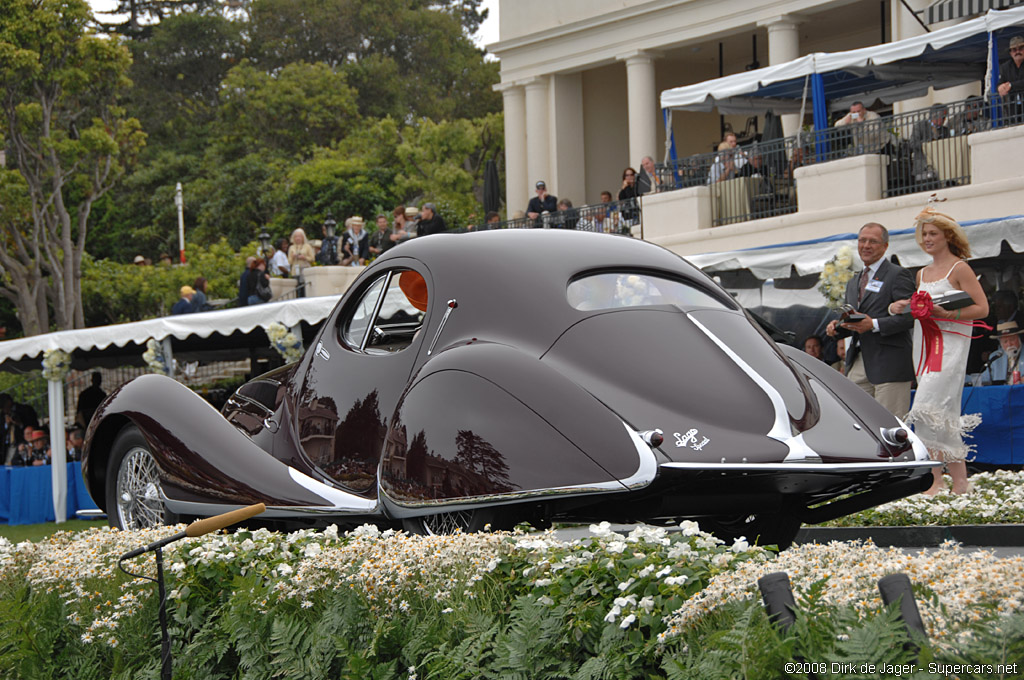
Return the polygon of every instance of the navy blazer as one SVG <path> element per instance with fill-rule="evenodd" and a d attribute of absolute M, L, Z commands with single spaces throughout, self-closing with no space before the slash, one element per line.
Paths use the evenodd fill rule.
<path fill-rule="evenodd" d="M 871 384 L 912 381 L 914 376 L 912 331 L 914 320 L 910 313 L 893 316 L 888 314 L 888 307 L 893 301 L 909 298 L 916 290 L 915 280 L 909 271 L 887 260 L 883 260 L 873 280 L 880 281 L 880 289 L 876 292 L 865 289 L 863 300 L 858 301 L 860 270 L 847 283 L 845 302 L 859 311 L 878 321 L 878 332 L 869 331 L 858 335 L 846 357 L 847 375 L 859 351 L 863 352 L 865 372 Z"/>

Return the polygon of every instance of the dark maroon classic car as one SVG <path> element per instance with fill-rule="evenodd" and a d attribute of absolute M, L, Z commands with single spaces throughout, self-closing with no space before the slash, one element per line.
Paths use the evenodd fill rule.
<path fill-rule="evenodd" d="M 510 527 L 524 520 L 540 526 L 553 520 L 669 523 L 690 517 L 722 536 L 788 545 L 803 522 L 819 522 L 926 489 L 933 464 L 913 433 L 841 374 L 806 354 L 774 343 L 726 291 L 678 256 L 653 244 L 618 236 L 555 230 L 509 230 L 419 238 L 397 247 L 367 267 L 338 304 L 300 360 L 255 378 L 240 388 L 220 413 L 187 388 L 164 376 L 146 375 L 123 386 L 103 403 L 90 425 L 82 471 L 91 494 L 116 527 L 138 527 L 208 516 L 260 501 L 269 507 L 264 517 L 294 525 L 374 522 L 425 533 Z"/>

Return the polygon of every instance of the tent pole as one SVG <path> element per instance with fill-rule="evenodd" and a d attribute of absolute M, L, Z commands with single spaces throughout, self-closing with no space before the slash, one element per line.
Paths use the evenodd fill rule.
<path fill-rule="evenodd" d="M 822 74 L 812 72 L 811 77 L 813 113 L 816 147 L 819 163 L 826 158 L 830 149 L 830 145 L 825 135 L 828 127 L 827 105 Z"/>
<path fill-rule="evenodd" d="M 161 342 L 164 359 L 168 372 L 169 377 L 176 379 L 175 376 L 173 352 L 172 347 L 171 338 L 170 334 L 161 341 Z"/>
<path fill-rule="evenodd" d="M 1002 127 L 1001 97 L 996 93 L 1000 77 L 998 55 L 998 42 L 993 31 L 988 31 L 988 38 L 987 77 L 985 81 L 985 101 L 990 108 L 989 113 L 993 128 Z"/>
<path fill-rule="evenodd" d="M 66 441 L 64 426 L 65 403 L 64 394 L 64 380 L 47 380 L 49 417 L 49 431 L 51 446 L 51 474 L 52 500 L 56 524 L 63 523 L 67 520 L 66 503 L 67 490 Z"/>

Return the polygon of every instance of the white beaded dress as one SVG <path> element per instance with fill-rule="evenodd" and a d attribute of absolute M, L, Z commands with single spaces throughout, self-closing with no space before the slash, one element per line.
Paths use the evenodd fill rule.
<path fill-rule="evenodd" d="M 971 326 L 938 319 L 936 323 L 942 332 L 943 347 L 941 371 L 926 371 L 919 364 L 917 377 L 918 385 L 912 407 L 906 418 L 906 423 L 914 425 L 914 430 L 935 458 L 948 462 L 965 460 L 972 448 L 964 442 L 963 436 L 982 422 L 979 414 L 961 415 L 961 400 L 965 377 L 971 330 Z M 925 291 L 934 296 L 956 289 L 949 281 L 952 267 L 944 278 L 933 282 L 921 282 L 918 290 Z M 923 339 L 920 323 L 914 325 L 914 361 L 919 362 Z"/>

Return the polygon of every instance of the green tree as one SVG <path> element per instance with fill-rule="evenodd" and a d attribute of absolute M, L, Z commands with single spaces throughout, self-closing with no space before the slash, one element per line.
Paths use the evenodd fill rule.
<path fill-rule="evenodd" d="M 117 41 L 88 35 L 86 28 L 92 16 L 84 0 L 0 0 L 0 94 L 3 117 L 1 121 L 13 163 L 23 178 L 32 209 L 30 224 L 0 212 L 0 231 L 5 247 L 0 249 L 0 294 L 15 300 L 26 336 L 49 330 L 49 312 L 39 296 L 44 293 L 53 310 L 58 329 L 84 326 L 80 284 L 82 259 L 92 205 L 118 181 L 145 143 L 137 120 L 127 117 L 119 102 L 128 85 L 129 52 Z"/>
<path fill-rule="evenodd" d="M 395 180 L 397 193 L 402 196 L 434 201 L 447 207 L 446 221 L 451 213 L 457 215 L 459 224 L 450 226 L 460 226 L 482 210 L 484 174 L 487 159 L 502 156 L 504 147 L 503 114 L 491 114 L 476 120 L 458 120 L 436 123 L 426 119 L 402 129 L 401 141 L 396 150 L 401 169 Z"/>
<path fill-rule="evenodd" d="M 399 121 L 423 116 L 435 119 L 477 117 L 500 110 L 500 96 L 489 87 L 498 81 L 498 64 L 483 61 L 483 52 L 473 45 L 469 36 L 482 18 L 478 0 L 431 2 L 427 0 L 327 0 L 299 3 L 288 0 L 253 0 L 251 11 L 251 56 L 255 64 L 268 73 L 294 61 L 321 62 L 345 74 L 357 93 L 360 114 L 377 117 L 390 115 Z"/>

